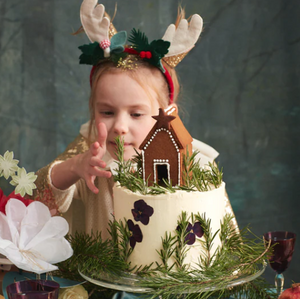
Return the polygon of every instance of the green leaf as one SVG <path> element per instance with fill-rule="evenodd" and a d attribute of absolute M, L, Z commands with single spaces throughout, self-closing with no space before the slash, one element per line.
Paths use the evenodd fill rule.
<path fill-rule="evenodd" d="M 120 59 L 124 59 L 125 58 L 128 56 L 128 53 L 122 52 L 121 53 L 117 53 L 113 52 L 112 54 L 111 52 L 110 60 L 117 64 L 120 60 Z"/>
<path fill-rule="evenodd" d="M 94 52 L 97 47 L 99 47 L 99 43 L 97 42 L 93 42 L 95 43 L 89 43 L 91 44 L 79 46 L 79 48 L 82 52 L 82 53 L 87 55 L 89 56 L 93 55 Z"/>
<path fill-rule="evenodd" d="M 149 51 L 150 49 L 147 36 L 139 30 L 137 30 L 134 28 L 133 28 L 129 37 L 128 40 L 137 51 Z"/>
<path fill-rule="evenodd" d="M 127 40 L 127 32 L 125 31 L 121 31 L 114 35 L 111 39 L 111 47 L 110 45 L 111 52 L 111 56 L 114 52 L 114 54 L 119 54 L 124 52 L 124 47 Z"/>
<path fill-rule="evenodd" d="M 160 40 L 155 40 L 150 43 L 150 45 L 154 51 L 160 54 L 161 58 L 165 56 L 168 52 L 168 48 L 170 47 L 170 42 L 159 39 Z"/>
<path fill-rule="evenodd" d="M 82 52 L 82 53 L 79 58 L 80 60 L 80 64 L 96 65 L 101 59 L 104 59 L 104 55 L 103 51 L 99 45 L 98 41 L 93 43 L 89 44 L 80 46 L 79 48 Z"/>
<path fill-rule="evenodd" d="M 111 49 L 114 49 L 120 46 L 124 46 L 126 42 L 127 38 L 127 33 L 126 31 L 123 31 L 119 32 L 117 34 L 113 35 L 110 41 L 111 41 Z"/>

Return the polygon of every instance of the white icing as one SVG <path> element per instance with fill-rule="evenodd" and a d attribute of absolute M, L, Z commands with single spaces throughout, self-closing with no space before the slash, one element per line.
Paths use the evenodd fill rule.
<path fill-rule="evenodd" d="M 211 219 L 211 223 L 212 235 L 220 228 L 220 222 L 223 218 L 225 214 L 225 182 L 219 188 L 203 192 L 193 192 L 177 191 L 174 193 L 169 193 L 157 195 L 143 195 L 139 193 L 135 193 L 123 187 L 114 186 L 114 212 L 116 221 L 127 219 L 131 219 L 134 224 L 138 224 L 143 234 L 143 239 L 141 243 L 136 243 L 134 250 L 129 259 L 133 265 L 148 265 L 153 262 L 162 263 L 157 252 L 161 249 L 161 238 L 165 237 L 165 232 L 169 232 L 174 235 L 179 217 L 184 210 L 189 215 L 198 213 L 202 216 L 205 212 L 205 217 Z M 142 199 L 155 210 L 151 217 L 148 225 L 144 225 L 140 222 L 135 221 L 131 211 L 134 207 L 134 202 Z M 198 263 L 198 259 L 203 249 L 198 238 L 194 245 L 190 246 L 185 262 L 193 266 Z M 218 234 L 211 250 L 211 255 L 221 244 Z"/>
<path fill-rule="evenodd" d="M 178 150 L 178 185 L 180 185 L 181 177 L 181 162 L 180 157 L 180 153 Z"/>

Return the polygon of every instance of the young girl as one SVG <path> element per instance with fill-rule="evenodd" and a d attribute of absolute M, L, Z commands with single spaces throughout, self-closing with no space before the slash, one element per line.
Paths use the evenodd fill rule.
<path fill-rule="evenodd" d="M 68 147 L 66 151 L 47 167 L 38 172 L 39 178 L 37 182 L 38 190 L 36 197 L 47 201 L 50 208 L 55 213 L 65 213 L 69 210 L 73 199 L 81 199 L 84 204 L 85 211 L 79 210 L 75 219 L 74 212 L 70 213 L 76 226 L 72 226 L 72 222 L 69 218 L 72 232 L 79 229 L 78 222 L 83 223 L 85 232 L 100 231 L 103 238 L 109 238 L 108 227 L 109 220 L 113 220 L 112 188 L 113 184 L 112 172 L 115 165 L 114 161 L 116 148 L 115 139 L 118 135 L 123 137 L 125 150 L 124 155 L 125 160 L 131 159 L 154 124 L 153 115 L 158 115 L 159 108 L 167 109 L 170 105 L 177 109 L 176 103 L 179 91 L 179 86 L 175 70 L 167 61 L 168 53 L 173 60 L 174 52 L 172 40 L 179 41 L 181 36 L 182 42 L 175 45 L 186 53 L 196 43 L 202 28 L 202 19 L 198 16 L 193 16 L 189 27 L 184 19 L 179 24 L 176 31 L 168 29 L 163 39 L 149 43 L 143 34 L 135 30 L 130 38 L 134 47 L 123 47 L 121 42 L 123 34 L 114 34 L 110 41 L 107 35 L 112 29 L 110 21 L 103 17 L 105 7 L 90 5 L 93 0 L 84 0 L 81 9 L 81 20 L 85 31 L 93 44 L 82 46 L 81 64 L 93 62 L 94 66 L 91 73 L 90 122 L 81 127 L 80 136 Z M 218 154 L 214 149 L 198 141 L 194 141 L 193 146 L 200 148 L 202 165 L 214 161 Z M 101 30 L 96 30 L 97 24 L 102 24 Z M 229 201 L 227 201 L 228 208 L 232 211 Z M 95 17 L 98 22 L 94 22 L 93 15 L 95 11 Z M 98 31 L 102 32 L 101 36 L 96 36 Z M 108 32 L 103 33 L 105 25 Z"/>

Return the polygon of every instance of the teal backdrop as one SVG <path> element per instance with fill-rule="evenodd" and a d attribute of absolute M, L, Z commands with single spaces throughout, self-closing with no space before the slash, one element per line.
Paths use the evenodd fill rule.
<path fill-rule="evenodd" d="M 183 89 L 180 103 L 182 119 L 192 135 L 217 149 L 220 154 L 218 160 L 223 169 L 228 193 L 240 227 L 250 224 L 252 231 L 259 236 L 269 230 L 290 230 L 296 232 L 299 238 L 290 268 L 285 273 L 287 287 L 293 281 L 300 282 L 300 202 L 299 193 L 300 169 L 300 103 L 299 99 L 300 51 L 300 0 L 182 0 L 181 4 L 185 7 L 187 15 L 198 13 L 204 18 L 204 30 L 197 45 L 177 68 Z M 84 34 L 71 35 L 81 26 L 79 16 L 81 0 L 0 0 L 0 155 L 7 150 L 14 151 L 15 156 L 28 171 L 35 171 L 52 161 L 78 133 L 81 124 L 88 120 L 89 75 L 90 67 L 78 65 L 79 46 L 89 41 Z M 161 38 L 168 25 L 176 20 L 178 1 L 168 0 L 119 0 L 114 24 L 117 29 L 130 31 L 134 27 L 144 31 L 151 40 Z M 104 5 L 112 16 L 114 11 L 115 1 L 104 0 Z M 8 192 L 12 189 L 5 180 L 0 179 L 0 187 Z M 268 268 L 264 274 L 268 281 L 273 282 L 274 273 Z"/>

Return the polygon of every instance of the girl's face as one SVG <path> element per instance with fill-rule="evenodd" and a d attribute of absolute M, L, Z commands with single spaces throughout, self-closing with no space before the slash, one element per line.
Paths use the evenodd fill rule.
<path fill-rule="evenodd" d="M 113 158 L 117 158 L 115 154 L 116 150 L 115 138 L 120 135 L 124 140 L 124 160 L 130 159 L 136 154 L 134 149 L 138 150 L 140 145 L 143 141 L 156 121 L 151 116 L 158 115 L 159 109 L 159 105 L 157 100 L 151 100 L 143 88 L 133 79 L 123 71 L 116 73 L 109 73 L 102 75 L 95 88 L 95 123 L 103 122 L 106 126 L 108 134 L 106 143 L 107 149 Z M 150 90 L 152 97 L 156 98 L 154 90 Z M 159 87 L 161 78 L 155 79 Z"/>

